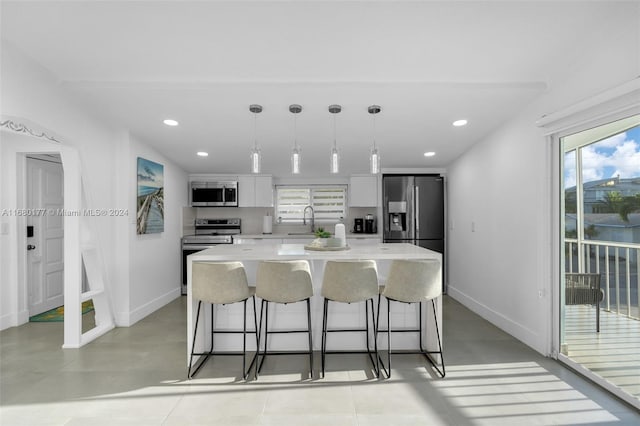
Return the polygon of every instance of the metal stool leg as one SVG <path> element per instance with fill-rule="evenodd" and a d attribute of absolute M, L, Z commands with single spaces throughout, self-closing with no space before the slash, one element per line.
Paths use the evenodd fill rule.
<path fill-rule="evenodd" d="M 243 375 L 243 379 L 246 380 L 248 375 L 247 371 L 246 370 L 246 301 L 247 303 L 246 298 L 243 303 L 243 363 L 242 367 Z"/>
<path fill-rule="evenodd" d="M 328 302 L 328 299 L 324 298 L 323 307 L 323 326 L 322 331 L 321 354 L 321 369 L 322 379 L 325 375 L 325 366 L 326 350 L 327 328 Z"/>
<path fill-rule="evenodd" d="M 388 378 L 392 377 L 391 376 L 391 343 L 390 345 L 391 339 L 391 333 L 390 314 L 390 310 L 391 300 L 387 298 L 387 342 L 388 346 L 387 350 L 388 356 L 387 362 L 388 372 Z"/>
<path fill-rule="evenodd" d="M 371 359 L 374 366 L 374 370 L 376 378 L 380 378 L 380 369 L 378 351 L 377 341 L 377 337 L 374 340 L 374 344 L 375 362 Z M 375 319 L 374 304 L 373 299 L 370 299 L 371 307 L 371 319 L 373 330 L 373 335 L 377 336 L 377 325 Z M 368 339 L 369 341 L 368 330 L 368 324 L 369 318 L 367 318 L 367 348 L 369 351 L 369 346 Z M 369 354 L 370 360 L 371 358 L 371 354 Z"/>
<path fill-rule="evenodd" d="M 261 361 L 259 363 L 256 368 L 257 369 L 256 374 L 256 379 L 258 374 L 261 370 L 265 360 L 267 354 L 268 336 L 268 317 L 269 301 L 262 300 L 260 325 L 262 322 L 262 312 L 266 313 L 265 314 L 265 326 L 264 331 L 265 343 Z"/>
<path fill-rule="evenodd" d="M 379 375 L 382 375 L 382 371 L 388 378 L 390 374 L 388 369 L 386 368 L 377 348 L 378 336 L 380 331 L 379 322 L 380 318 L 381 304 L 381 295 L 378 295 L 377 313 L 375 323 L 375 336 L 376 352 Z M 387 323 L 387 333 L 389 326 L 388 328 L 389 323 Z M 389 321 L 389 316 L 387 316 L 387 321 Z M 388 348 L 387 352 L 390 350 Z"/>
<path fill-rule="evenodd" d="M 247 300 L 244 301 L 244 312 L 245 314 L 244 321 L 243 352 L 243 376 L 246 381 L 255 362 L 257 365 L 257 359 L 259 351 L 259 332 L 257 320 L 257 313 L 255 300 L 255 296 L 252 296 L 253 309 L 254 315 L 254 326 L 256 341 L 256 352 L 251 361 L 245 370 L 246 360 L 246 304 Z"/>
<path fill-rule="evenodd" d="M 435 325 L 439 348 L 439 352 L 431 352 L 434 353 L 439 353 L 442 365 L 442 370 L 440 370 L 434 362 L 429 358 L 428 358 L 431 362 L 434 367 L 438 372 L 443 379 L 446 373 L 445 370 L 445 366 L 441 340 L 437 318 L 435 302 L 432 298 L 432 305 L 434 317 Z"/>
<path fill-rule="evenodd" d="M 312 336 L 311 319 L 310 298 L 305 299 L 307 303 L 308 325 L 309 348 L 310 368 L 310 378 L 313 378 L 313 351 Z"/>
<path fill-rule="evenodd" d="M 196 316 L 196 321 L 193 335 L 191 351 L 190 360 L 188 370 L 188 377 L 189 379 L 193 377 L 194 376 L 196 372 L 191 373 L 194 353 L 195 349 L 196 338 L 200 313 L 200 312 L 202 301 L 198 301 L 198 304 Z"/>

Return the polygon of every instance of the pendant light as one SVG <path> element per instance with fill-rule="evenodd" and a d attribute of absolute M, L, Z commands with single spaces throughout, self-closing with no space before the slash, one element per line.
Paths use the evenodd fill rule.
<path fill-rule="evenodd" d="M 381 107 L 377 105 L 372 105 L 368 107 L 368 113 L 372 114 L 373 120 L 373 145 L 370 152 L 370 174 L 378 174 L 380 171 L 380 155 L 376 146 L 375 133 L 375 115 L 381 111 Z"/>
<path fill-rule="evenodd" d="M 341 106 L 335 104 L 329 106 L 328 109 L 331 114 L 333 114 L 334 134 L 334 141 L 330 156 L 330 173 L 335 174 L 339 172 L 339 154 L 337 149 L 336 128 L 336 114 L 341 112 Z"/>
<path fill-rule="evenodd" d="M 289 106 L 289 111 L 294 114 L 294 146 L 292 151 L 291 160 L 291 170 L 293 174 L 300 174 L 301 153 L 301 149 L 297 146 L 297 122 L 296 115 L 302 111 L 302 107 L 297 104 L 293 104 Z"/>
<path fill-rule="evenodd" d="M 261 162 L 262 158 L 260 149 L 258 148 L 257 141 L 257 114 L 262 112 L 262 106 L 257 104 L 253 104 L 249 106 L 249 110 L 254 114 L 254 146 L 250 154 L 250 167 L 251 173 L 257 174 L 261 172 Z"/>

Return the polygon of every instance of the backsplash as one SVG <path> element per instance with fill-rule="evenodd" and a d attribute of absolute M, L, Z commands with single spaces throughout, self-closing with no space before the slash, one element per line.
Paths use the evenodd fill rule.
<path fill-rule="evenodd" d="M 261 208 L 249 207 L 243 208 L 225 207 L 203 208 L 183 207 L 183 235 L 189 235 L 194 233 L 194 222 L 196 218 L 210 219 L 233 218 L 241 218 L 242 234 L 262 234 L 263 216 L 268 215 L 273 216 L 274 208 Z M 376 224 L 379 219 L 375 208 L 352 207 L 348 209 L 348 216 L 344 222 L 347 233 L 353 232 L 353 218 L 364 218 L 366 214 L 373 214 L 376 218 Z M 294 232 L 303 232 L 310 229 L 310 225 L 285 225 L 274 222 L 272 231 L 276 234 Z M 334 225 L 325 226 L 329 232 L 333 233 Z M 320 224 L 317 226 L 324 226 Z"/>

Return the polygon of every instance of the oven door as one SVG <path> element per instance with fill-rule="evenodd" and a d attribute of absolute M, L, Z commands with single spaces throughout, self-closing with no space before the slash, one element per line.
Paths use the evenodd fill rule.
<path fill-rule="evenodd" d="M 216 244 L 209 245 L 191 244 L 183 244 L 182 249 L 182 260 L 181 264 L 182 278 L 181 294 L 186 296 L 187 292 L 187 256 L 193 254 L 211 247 Z"/>

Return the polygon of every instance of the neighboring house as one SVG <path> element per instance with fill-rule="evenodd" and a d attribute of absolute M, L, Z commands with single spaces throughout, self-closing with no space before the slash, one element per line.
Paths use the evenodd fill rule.
<path fill-rule="evenodd" d="M 636 194 L 640 194 L 640 177 L 628 178 L 621 178 L 617 176 L 609 178 L 592 181 L 583 183 L 584 192 L 583 196 L 584 204 L 584 210 L 585 214 L 592 213 L 605 213 L 607 209 L 605 201 L 608 193 L 618 193 L 623 197 L 635 196 Z M 576 186 L 565 189 L 565 196 L 567 200 L 572 200 L 575 204 L 576 196 Z"/>
<path fill-rule="evenodd" d="M 623 243 L 636 243 L 640 242 L 640 213 L 628 214 L 628 222 L 623 221 L 619 214 L 615 213 L 585 213 L 584 222 L 585 229 L 590 229 L 585 234 L 585 240 L 609 241 Z M 565 230 L 570 234 L 575 235 L 576 229 L 576 214 L 570 213 L 565 215 Z"/>

